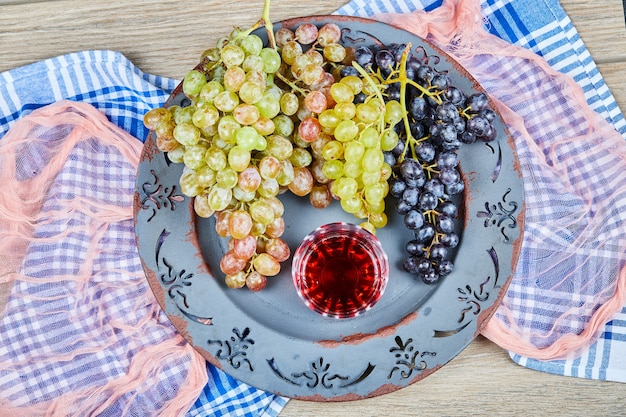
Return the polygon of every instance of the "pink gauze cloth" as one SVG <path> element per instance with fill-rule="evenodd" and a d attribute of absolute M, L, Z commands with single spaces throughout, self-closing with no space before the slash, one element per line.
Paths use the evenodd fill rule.
<path fill-rule="evenodd" d="M 109 122 L 105 116 L 89 104 L 61 101 L 35 111 L 16 122 L 0 142 L 0 289 L 12 288 L 4 312 L 0 306 L 0 407 L 3 416 L 120 416 L 182 416 L 188 411 L 207 382 L 206 362 L 175 330 L 158 305 L 149 287 L 136 250 L 132 209 L 135 175 L 143 144 Z"/>
<path fill-rule="evenodd" d="M 508 291 L 497 311 L 482 333 L 500 346 L 518 354 L 541 360 L 561 359 L 577 354 L 595 340 L 601 327 L 624 306 L 626 276 L 626 143 L 620 134 L 599 115 L 589 108 L 580 88 L 573 79 L 552 69 L 544 59 L 525 49 L 512 45 L 484 31 L 480 2 L 476 0 L 444 0 L 443 5 L 431 12 L 380 15 L 376 18 L 414 33 L 435 43 L 459 62 L 487 91 L 504 120 L 515 143 L 524 179 L 526 214 L 523 241 L 518 264 Z"/>

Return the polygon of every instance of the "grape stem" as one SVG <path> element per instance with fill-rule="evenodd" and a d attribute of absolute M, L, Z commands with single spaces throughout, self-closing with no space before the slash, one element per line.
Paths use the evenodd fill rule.
<path fill-rule="evenodd" d="M 369 75 L 366 70 L 361 67 L 357 62 L 353 61 L 352 65 L 360 74 L 372 88 L 376 95 L 378 99 L 381 112 L 381 116 L 379 118 L 379 131 L 382 132 L 385 128 L 385 123 L 384 114 L 385 110 L 384 105 L 385 102 L 380 89 Z"/>
<path fill-rule="evenodd" d="M 264 24 L 268 37 L 270 47 L 276 50 L 277 46 L 274 33 L 273 26 L 270 16 L 270 8 L 271 0 L 264 0 L 264 6 L 262 14 L 262 19 L 261 19 Z"/>

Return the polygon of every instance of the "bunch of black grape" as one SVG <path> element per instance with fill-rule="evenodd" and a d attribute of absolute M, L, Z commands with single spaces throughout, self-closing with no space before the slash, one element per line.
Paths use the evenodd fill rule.
<path fill-rule="evenodd" d="M 389 192 L 396 200 L 395 209 L 404 219 L 405 226 L 414 232 L 414 239 L 406 243 L 407 256 L 403 264 L 405 270 L 420 277 L 425 283 L 432 284 L 453 270 L 453 264 L 447 253 L 460 243 L 456 225 L 459 214 L 458 197 L 464 190 L 464 183 L 460 172 L 457 151 L 463 144 L 470 144 L 478 141 L 489 142 L 495 139 L 496 131 L 493 124 L 495 113 L 490 109 L 487 96 L 483 93 L 465 94 L 463 90 L 453 85 L 448 74 L 436 70 L 422 52 L 420 58 L 405 45 L 393 44 L 385 47 L 358 47 L 353 51 L 356 63 L 379 77 L 381 84 L 385 86 L 385 99 L 402 101 L 407 112 L 403 121 L 394 126 L 400 138 L 397 148 L 385 153 L 385 161 L 394 168 L 394 174 L 389 183 Z"/>

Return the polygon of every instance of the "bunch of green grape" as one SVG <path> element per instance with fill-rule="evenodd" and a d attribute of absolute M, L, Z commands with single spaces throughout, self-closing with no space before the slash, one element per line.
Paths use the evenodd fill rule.
<path fill-rule="evenodd" d="M 220 266 L 229 287 L 238 288 L 245 286 L 254 291 L 262 290 L 267 284 L 267 278 L 278 274 L 284 261 L 290 257 L 290 249 L 281 237 L 285 227 L 283 218 L 284 208 L 278 196 L 288 190 L 298 196 L 309 196 L 312 206 L 324 208 L 337 198 L 345 211 L 363 220 L 362 226 L 373 232 L 387 223 L 384 200 L 388 192 L 387 181 L 393 170 L 384 160 L 384 152 L 393 149 L 399 141 L 392 127 L 402 118 L 403 110 L 398 101 L 385 101 L 377 84 L 367 74 L 342 76 L 340 71 L 350 59 L 349 52 L 341 43 L 341 30 L 334 22 L 319 27 L 305 22 L 293 30 L 282 28 L 269 35 L 270 41 L 268 46 L 251 29 L 244 31 L 236 29 L 203 54 L 202 64 L 185 76 L 182 86 L 184 94 L 191 100 L 189 105 L 153 109 L 144 116 L 144 125 L 155 132 L 157 145 L 173 162 L 185 164 L 180 180 L 181 191 L 193 199 L 196 215 L 203 217 L 215 216 L 217 234 L 229 239 L 228 250 L 221 259 Z"/>

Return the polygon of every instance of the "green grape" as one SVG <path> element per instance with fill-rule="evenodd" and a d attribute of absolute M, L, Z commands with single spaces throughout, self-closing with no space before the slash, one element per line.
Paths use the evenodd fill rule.
<path fill-rule="evenodd" d="M 275 132 L 275 125 L 272 119 L 270 119 L 262 116 L 252 125 L 257 132 L 262 136 L 269 136 Z"/>
<path fill-rule="evenodd" d="M 196 97 L 200 92 L 203 86 L 207 83 L 206 76 L 201 71 L 197 70 L 190 70 L 186 75 L 183 80 L 183 92 L 189 97 Z"/>
<path fill-rule="evenodd" d="M 266 75 L 264 72 L 260 71 L 250 71 L 246 73 L 246 81 L 256 83 L 265 88 L 267 85 L 267 80 Z"/>
<path fill-rule="evenodd" d="M 292 74 L 295 78 L 300 79 L 305 67 L 311 63 L 311 59 L 307 54 L 303 54 L 296 57 L 293 63 L 290 68 Z"/>
<path fill-rule="evenodd" d="M 282 59 L 283 62 L 288 65 L 292 65 L 295 62 L 296 58 L 302 54 L 302 46 L 298 42 L 294 41 L 289 41 L 284 44 L 281 51 Z"/>
<path fill-rule="evenodd" d="M 386 151 L 390 151 L 394 149 L 399 142 L 399 138 L 397 133 L 391 128 L 385 130 L 381 136 L 380 140 L 381 150 Z"/>
<path fill-rule="evenodd" d="M 145 114 L 143 120 L 145 127 L 151 130 L 157 130 L 158 126 L 170 122 L 172 116 L 169 110 L 162 107 L 158 108 L 152 109 Z"/>
<path fill-rule="evenodd" d="M 187 169 L 183 171 L 179 180 L 181 188 L 181 192 L 187 196 L 192 197 L 196 196 L 203 192 L 205 188 L 198 181 L 196 173 L 192 170 Z"/>
<path fill-rule="evenodd" d="M 315 160 L 322 159 L 322 152 L 323 148 L 328 142 L 332 140 L 332 137 L 322 132 L 318 138 L 313 142 L 309 144 L 310 150 Z"/>
<path fill-rule="evenodd" d="M 361 175 L 361 183 L 365 186 L 369 186 L 377 184 L 380 182 L 380 174 L 377 170 L 369 171 L 364 170 Z"/>
<path fill-rule="evenodd" d="M 168 152 L 168 158 L 174 163 L 183 163 L 183 159 L 185 150 L 184 146 L 180 146 Z"/>
<path fill-rule="evenodd" d="M 331 180 L 335 180 L 342 177 L 343 173 L 343 162 L 339 160 L 331 160 L 325 162 L 323 166 L 322 171 L 325 177 Z"/>
<path fill-rule="evenodd" d="M 341 120 L 341 118 L 334 109 L 327 109 L 320 113 L 318 117 L 319 122 L 322 127 L 334 129 L 338 125 Z"/>
<path fill-rule="evenodd" d="M 263 96 L 265 89 L 265 85 L 254 81 L 245 81 L 241 86 L 239 90 L 239 96 L 242 101 L 249 104 L 253 104 L 259 101 Z"/>
<path fill-rule="evenodd" d="M 216 171 L 206 165 L 200 167 L 196 172 L 196 177 L 198 182 L 200 186 L 204 188 L 208 188 L 212 186 L 212 185 L 216 183 Z"/>
<path fill-rule="evenodd" d="M 352 141 L 345 144 L 344 149 L 344 157 L 347 162 L 360 162 L 365 152 L 365 146 L 361 142 L 357 141 Z"/>
<path fill-rule="evenodd" d="M 194 199 L 194 212 L 199 216 L 204 218 L 208 218 L 212 216 L 215 212 L 210 208 L 208 201 L 208 196 L 205 194 L 199 194 Z"/>
<path fill-rule="evenodd" d="M 267 145 L 267 139 L 263 136 L 259 134 L 260 135 L 257 135 L 254 147 L 254 150 L 260 151 L 264 151 L 266 149 Z"/>
<path fill-rule="evenodd" d="M 264 72 L 270 74 L 277 72 L 279 70 L 281 63 L 281 56 L 277 51 L 272 48 L 264 48 L 260 53 L 261 58 L 263 59 L 264 65 Z"/>
<path fill-rule="evenodd" d="M 302 70 L 301 75 L 300 73 L 300 78 L 305 84 L 309 85 L 313 85 L 321 81 L 325 73 L 324 69 L 321 65 L 310 63 L 305 66 Z"/>
<path fill-rule="evenodd" d="M 358 190 L 358 185 L 357 181 L 353 178 L 347 177 L 342 177 L 333 182 L 332 189 L 333 193 L 338 196 L 342 199 L 351 197 L 357 194 Z"/>
<path fill-rule="evenodd" d="M 205 161 L 209 168 L 215 171 L 219 171 L 224 169 L 227 165 L 227 160 L 226 153 L 221 149 L 215 146 L 208 148 L 206 152 L 204 157 Z"/>
<path fill-rule="evenodd" d="M 343 120 L 351 120 L 355 117 L 356 113 L 356 106 L 351 102 L 343 102 L 341 103 L 337 103 L 334 109 L 335 113 Z"/>
<path fill-rule="evenodd" d="M 364 123 L 369 124 L 373 123 L 379 119 L 380 113 L 375 107 L 367 103 L 361 103 L 356 106 L 356 116 Z"/>
<path fill-rule="evenodd" d="M 280 186 L 288 186 L 293 180 L 295 176 L 295 171 L 294 167 L 289 160 L 281 160 L 281 168 L 276 178 L 277 181 Z"/>
<path fill-rule="evenodd" d="M 334 83 L 330 88 L 330 93 L 335 102 L 339 103 L 346 102 L 353 102 L 354 98 L 354 94 L 349 86 L 345 84 L 341 83 Z"/>
<path fill-rule="evenodd" d="M 313 64 L 323 66 L 325 65 L 324 56 L 314 48 L 311 48 L 305 52 L 305 55 L 309 58 L 309 62 Z"/>
<path fill-rule="evenodd" d="M 206 146 L 202 144 L 197 144 L 195 145 L 191 145 L 186 147 L 183 157 L 183 161 L 185 165 L 191 169 L 196 170 L 206 165 L 206 163 L 204 159 L 204 155 L 206 151 Z"/>
<path fill-rule="evenodd" d="M 293 152 L 293 145 L 291 141 L 285 137 L 280 135 L 272 135 L 267 138 L 267 146 L 265 150 L 267 154 L 276 157 L 279 161 L 283 161 L 291 156 Z"/>
<path fill-rule="evenodd" d="M 240 103 L 234 110 L 232 114 L 236 121 L 242 125 L 246 126 L 250 125 L 254 123 L 258 120 L 261 115 L 259 109 L 255 105 L 244 103 Z"/>
<path fill-rule="evenodd" d="M 195 126 L 202 129 L 215 125 L 219 119 L 220 115 L 218 109 L 212 104 L 203 102 L 196 106 L 196 109 L 192 116 L 192 121 Z"/>
<path fill-rule="evenodd" d="M 219 187 L 227 189 L 232 189 L 237 185 L 238 181 L 238 175 L 233 169 L 229 168 L 225 168 L 225 169 L 218 171 L 216 175 L 216 183 Z"/>
<path fill-rule="evenodd" d="M 273 78 L 272 80 L 268 79 L 266 85 L 266 91 L 267 93 L 273 95 L 277 100 L 281 100 L 280 99 L 285 92 L 285 91 L 278 86 L 274 83 L 273 82 Z"/>
<path fill-rule="evenodd" d="M 218 186 L 213 186 L 210 190 L 207 197 L 209 207 L 214 211 L 218 212 L 223 210 L 227 208 L 231 201 L 232 197 L 232 189 L 223 188 Z"/>
<path fill-rule="evenodd" d="M 302 105 L 301 105 L 298 110 L 296 114 L 297 119 L 298 119 L 297 123 L 302 121 L 308 118 L 314 118 L 315 116 L 306 106 Z"/>
<path fill-rule="evenodd" d="M 240 271 L 234 274 L 225 274 L 225 283 L 229 288 L 236 289 L 244 287 L 246 284 L 246 279 L 247 273 L 243 271 Z"/>
<path fill-rule="evenodd" d="M 261 184 L 256 192 L 263 197 L 269 198 L 270 197 L 274 197 L 278 194 L 280 190 L 280 186 L 275 178 L 264 178 L 261 183 Z"/>
<path fill-rule="evenodd" d="M 222 91 L 216 95 L 213 101 L 214 106 L 219 110 L 226 113 L 232 112 L 239 104 L 239 97 L 236 92 L 230 91 Z"/>
<path fill-rule="evenodd" d="M 372 172 L 375 171 L 379 171 L 382 166 L 384 162 L 384 155 L 380 150 L 372 148 L 366 149 L 362 159 L 362 164 L 364 171 Z"/>
<path fill-rule="evenodd" d="M 295 126 L 293 120 L 289 117 L 284 114 L 279 114 L 281 115 L 276 116 L 273 120 L 275 127 L 275 133 L 282 136 L 287 137 L 291 136 L 293 134 Z"/>
<path fill-rule="evenodd" d="M 256 55 L 248 55 L 244 60 L 242 67 L 246 72 L 250 72 L 254 71 L 261 72 L 264 70 L 264 61 L 260 56 Z"/>
<path fill-rule="evenodd" d="M 355 178 L 355 179 L 362 175 L 363 171 L 361 165 L 360 160 L 357 162 L 345 162 L 343 167 L 344 173 L 344 175 L 351 178 Z"/>
<path fill-rule="evenodd" d="M 381 183 L 377 183 L 369 186 L 365 186 L 364 191 L 365 200 L 371 204 L 375 204 L 381 202 L 386 197 L 384 185 L 383 187 Z"/>
<path fill-rule="evenodd" d="M 338 159 L 342 157 L 344 153 L 344 145 L 340 142 L 336 140 L 332 140 L 327 142 L 324 146 L 322 150 L 322 157 L 326 160 L 334 160 Z"/>
<path fill-rule="evenodd" d="M 204 126 L 198 129 L 201 131 L 201 138 L 204 139 L 210 139 L 218 135 L 218 127 L 216 123 L 213 124 Z M 219 121 L 219 116 L 218 119 Z"/>
<path fill-rule="evenodd" d="M 220 51 L 217 47 L 213 47 L 206 50 L 201 54 L 201 59 L 206 58 L 210 61 L 214 62 L 219 60 L 220 58 Z"/>
<path fill-rule="evenodd" d="M 291 162 L 294 167 L 305 167 L 309 166 L 312 162 L 313 158 L 310 152 L 306 149 L 299 147 L 295 147 L 292 154 L 289 158 L 290 163 Z"/>
<path fill-rule="evenodd" d="M 228 156 L 228 164 L 234 171 L 240 172 L 247 168 L 250 163 L 251 157 L 251 153 L 247 150 L 237 145 L 230 149 Z"/>
<path fill-rule="evenodd" d="M 357 124 L 352 120 L 342 120 L 336 127 L 334 131 L 334 135 L 337 140 L 341 142 L 347 142 L 355 139 L 359 132 L 359 128 Z"/>
<path fill-rule="evenodd" d="M 343 198 L 339 201 L 341 206 L 344 211 L 350 214 L 355 214 L 363 209 L 363 204 L 361 198 L 355 195 L 354 195 L 347 198 Z"/>
<path fill-rule="evenodd" d="M 265 202 L 271 206 L 274 214 L 274 218 L 277 219 L 281 218 L 283 216 L 285 209 L 283 204 L 281 200 L 275 197 L 271 197 L 273 198 L 261 198 L 260 200 L 264 201 Z"/>
<path fill-rule="evenodd" d="M 227 115 L 222 117 L 218 123 L 218 134 L 220 138 L 227 142 L 234 143 L 236 142 L 235 133 L 241 128 L 241 124 L 238 123 L 232 115 Z"/>
<path fill-rule="evenodd" d="M 391 178 L 391 176 L 393 173 L 393 169 L 389 164 L 385 162 L 382 166 L 380 170 L 380 181 L 388 185 L 387 181 Z"/>
<path fill-rule="evenodd" d="M 240 40 L 240 45 L 244 52 L 248 55 L 259 55 L 263 47 L 263 43 L 262 39 L 258 36 L 253 34 L 251 34 Z"/>
<path fill-rule="evenodd" d="M 271 223 L 274 219 L 274 212 L 272 208 L 269 204 L 262 200 L 258 200 L 251 203 L 248 207 L 249 212 L 253 220 L 262 224 L 267 225 Z"/>
<path fill-rule="evenodd" d="M 323 51 L 323 55 L 328 61 L 337 63 L 343 61 L 346 57 L 346 50 L 344 46 L 340 44 L 336 43 L 329 43 L 324 47 Z"/>
<path fill-rule="evenodd" d="M 204 85 L 198 95 L 198 100 L 204 102 L 209 103 L 213 102 L 213 101 L 218 94 L 224 91 L 224 86 L 220 83 L 214 80 L 211 80 Z"/>
<path fill-rule="evenodd" d="M 374 225 L 368 221 L 366 221 L 361 223 L 360 222 L 359 226 L 368 231 L 374 235 L 376 235 L 376 229 Z"/>
<path fill-rule="evenodd" d="M 198 143 L 200 139 L 200 132 L 198 128 L 191 123 L 187 122 L 185 123 L 179 124 L 174 128 L 173 133 L 175 140 L 179 143 L 185 146 L 189 146 L 194 145 Z"/>
<path fill-rule="evenodd" d="M 209 78 L 214 81 L 218 82 L 219 83 L 223 83 L 224 75 L 224 74 L 226 70 L 223 66 L 219 65 L 221 66 L 217 66 L 211 70 Z"/>
<path fill-rule="evenodd" d="M 360 78 L 356 76 L 352 75 L 344 77 L 340 80 L 340 82 L 349 86 L 354 94 L 356 95 L 360 93 L 362 91 L 363 87 L 363 80 Z"/>
<path fill-rule="evenodd" d="M 370 219 L 372 214 L 379 215 L 384 214 L 385 206 L 385 202 L 384 200 L 380 200 L 376 202 L 367 202 L 367 208 Z"/>
<path fill-rule="evenodd" d="M 186 123 L 192 123 L 192 118 L 195 108 L 192 106 L 185 107 L 175 106 L 174 108 L 170 108 L 175 122 L 178 125 Z"/>
<path fill-rule="evenodd" d="M 281 167 L 280 161 L 276 158 L 272 156 L 264 156 L 259 163 L 259 170 L 260 174 L 263 179 L 274 178 L 277 176 L 280 171 Z"/>
<path fill-rule="evenodd" d="M 372 213 L 369 217 L 369 221 L 375 228 L 379 229 L 383 228 L 387 225 L 388 221 L 388 216 L 383 211 L 376 213 Z"/>
<path fill-rule="evenodd" d="M 252 228 L 250 232 L 250 235 L 254 237 L 261 237 L 267 235 L 267 229 L 266 225 L 263 224 L 258 222 L 253 222 L 253 224 Z M 249 274 L 251 274 L 257 271 L 253 271 Z"/>
<path fill-rule="evenodd" d="M 392 126 L 396 124 L 401 121 L 404 115 L 405 111 L 402 105 L 397 101 L 393 100 L 389 101 L 385 104 L 385 121 L 387 124 Z"/>
<path fill-rule="evenodd" d="M 377 147 L 379 142 L 379 134 L 375 127 L 368 127 L 363 130 L 360 135 L 359 140 L 365 147 L 369 149 Z"/>
<path fill-rule="evenodd" d="M 246 191 L 242 190 L 239 186 L 235 186 L 232 190 L 233 194 L 233 198 L 240 202 L 248 202 L 253 201 L 256 197 L 256 191 Z"/>
<path fill-rule="evenodd" d="M 281 110 L 283 114 L 289 116 L 294 115 L 298 111 L 299 105 L 299 101 L 297 96 L 292 92 L 286 92 L 281 96 L 280 100 L 280 104 Z"/>
<path fill-rule="evenodd" d="M 246 80 L 246 73 L 244 69 L 238 66 L 232 66 L 225 71 L 224 75 L 223 84 L 225 89 L 234 92 L 238 92 L 241 87 Z"/>
<path fill-rule="evenodd" d="M 242 64 L 245 58 L 245 54 L 244 50 L 240 47 L 232 43 L 229 43 L 221 49 L 221 59 L 226 67 L 238 66 Z"/>
<path fill-rule="evenodd" d="M 261 99 L 254 104 L 259 110 L 261 115 L 269 119 L 273 119 L 275 117 L 279 114 L 281 110 L 280 99 L 273 94 L 271 90 L 267 90 L 263 95 Z"/>
<path fill-rule="evenodd" d="M 277 275 L 280 271 L 280 265 L 278 261 L 274 257 L 267 253 L 261 253 L 254 259 L 253 264 L 254 267 L 257 272 L 265 276 L 269 277 Z"/>

